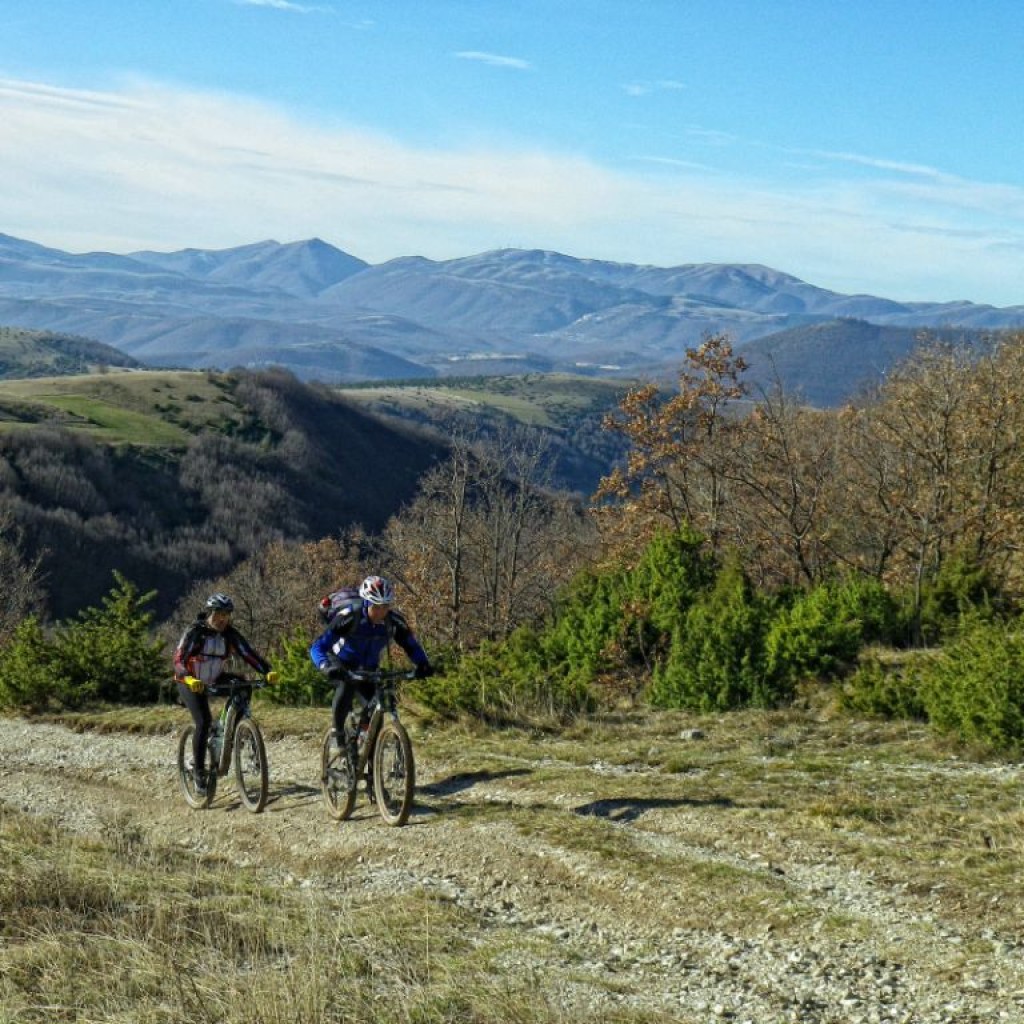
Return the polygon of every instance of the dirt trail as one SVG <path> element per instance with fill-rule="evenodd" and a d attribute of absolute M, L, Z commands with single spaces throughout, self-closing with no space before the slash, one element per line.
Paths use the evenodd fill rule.
<path fill-rule="evenodd" d="M 416 808 L 406 828 L 387 828 L 362 796 L 351 821 L 331 823 L 322 807 L 317 776 L 319 748 L 316 738 L 268 740 L 272 793 L 265 813 L 253 816 L 241 807 L 230 780 L 223 780 L 213 809 L 193 812 L 183 804 L 174 777 L 175 736 L 76 733 L 59 726 L 0 717 L 0 800 L 17 809 L 51 818 L 73 832 L 97 835 L 119 820 L 141 827 L 151 841 L 257 866 L 285 884 L 332 886 L 343 872 L 348 885 L 433 890 L 473 912 L 482 927 L 503 927 L 554 943 L 525 942 L 519 964 L 549 981 L 562 977 L 565 998 L 591 1010 L 605 1000 L 679 1013 L 681 1020 L 867 1024 L 884 1021 L 942 1024 L 1024 1023 L 1024 948 L 1007 939 L 962 934 L 923 899 L 898 888 L 878 886 L 870 874 L 795 842 L 778 845 L 751 833 L 749 846 L 695 840 L 714 834 L 719 807 L 693 798 L 680 778 L 678 795 L 634 803 L 601 799 L 607 764 L 552 766 L 550 761 L 508 758 L 506 769 L 464 775 L 457 765 L 420 758 Z M 711 920 L 693 924 L 693 893 L 666 890 L 640 862 L 730 869 L 760 885 L 781 887 L 820 924 L 800 941 Z M 557 827 L 536 836 L 495 811 L 503 806 L 520 814 L 530 806 L 563 820 L 567 838 L 580 823 L 596 816 L 631 852 L 627 858 L 599 856 L 578 841 L 560 841 Z M 864 939 L 836 941 L 821 923 L 839 917 L 860 919 Z M 947 971 L 952 955 L 964 948 L 981 949 L 968 973 Z M 678 906 L 679 926 L 664 926 Z"/>

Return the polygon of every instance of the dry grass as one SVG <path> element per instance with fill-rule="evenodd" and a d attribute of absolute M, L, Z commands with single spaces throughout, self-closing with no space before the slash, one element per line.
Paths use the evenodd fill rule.
<path fill-rule="evenodd" d="M 0 848 L 5 866 L 0 881 L 2 921 L 0 1008 L 6 1022 L 102 1021 L 159 1022 L 205 1021 L 232 1024 L 334 1021 L 359 1022 L 507 1021 L 550 1022 L 569 1020 L 525 979 L 494 977 L 494 964 L 505 952 L 508 940 L 500 931 L 471 940 L 466 914 L 443 900 L 416 893 L 371 901 L 351 892 L 339 896 L 268 886 L 257 873 L 148 846 L 128 821 L 112 822 L 104 842 L 84 841 L 60 833 L 28 817 L 6 810 L 0 812 Z"/>

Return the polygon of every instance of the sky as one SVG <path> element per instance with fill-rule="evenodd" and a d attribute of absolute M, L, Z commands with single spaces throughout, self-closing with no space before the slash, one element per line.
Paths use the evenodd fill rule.
<path fill-rule="evenodd" d="M 440 261 L 502 248 L 546 249 L 577 257 L 666 267 L 704 262 L 763 264 L 835 291 L 911 301 L 970 301 L 1003 306 L 1024 304 L 1024 3 L 1011 0 L 527 0 L 1 0 L 0 5 L 0 232 L 72 252 L 225 248 L 271 239 L 284 243 L 316 237 L 373 264 L 412 254 Z"/>

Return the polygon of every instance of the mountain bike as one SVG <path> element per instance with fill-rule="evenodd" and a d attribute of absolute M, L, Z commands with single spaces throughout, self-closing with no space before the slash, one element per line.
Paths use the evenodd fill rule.
<path fill-rule="evenodd" d="M 233 763 L 238 792 L 243 805 L 253 813 L 260 813 L 265 807 L 269 791 L 269 771 L 265 744 L 260 728 L 251 715 L 251 699 L 253 691 L 267 685 L 265 681 L 248 679 L 238 676 L 224 675 L 216 683 L 206 686 L 209 696 L 223 696 L 227 698 L 218 718 L 211 724 L 208 737 L 206 784 L 206 794 L 198 792 L 195 785 L 193 747 L 194 722 L 184 726 L 179 735 L 177 761 L 179 784 L 186 801 L 193 808 L 209 807 L 214 798 L 219 778 L 226 777 Z"/>
<path fill-rule="evenodd" d="M 354 778 L 345 750 L 344 738 L 336 736 L 336 729 L 330 728 L 323 739 L 321 762 L 321 782 L 323 795 L 329 812 L 336 820 L 343 821 L 351 816 L 356 803 L 358 782 L 365 779 L 366 791 L 371 803 L 375 803 L 382 818 L 388 825 L 401 826 L 406 823 L 412 808 L 415 783 L 415 764 L 410 738 L 399 718 L 397 703 L 397 686 L 399 681 L 413 678 L 416 672 L 403 670 L 360 670 L 349 672 L 353 682 L 371 682 L 375 687 L 375 694 L 368 703 L 362 703 L 358 693 L 347 721 L 347 729 L 358 729 L 357 758 Z"/>

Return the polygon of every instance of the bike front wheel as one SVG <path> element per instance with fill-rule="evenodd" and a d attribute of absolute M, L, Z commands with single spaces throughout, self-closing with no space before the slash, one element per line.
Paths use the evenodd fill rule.
<path fill-rule="evenodd" d="M 336 743 L 334 729 L 329 729 L 323 739 L 321 762 L 321 784 L 324 800 L 329 813 L 335 820 L 342 821 L 350 817 L 354 809 L 356 798 L 356 788 L 351 769 L 342 746 Z"/>
<path fill-rule="evenodd" d="M 411 742 L 404 726 L 397 720 L 391 719 L 384 722 L 378 734 L 373 755 L 373 780 L 378 809 L 382 817 L 389 825 L 400 826 L 405 825 L 412 810 L 415 785 L 415 766 Z"/>
<path fill-rule="evenodd" d="M 197 790 L 195 783 L 193 747 L 194 725 L 190 724 L 182 728 L 179 737 L 177 756 L 177 772 L 180 789 L 189 806 L 199 809 L 207 807 L 212 803 L 216 789 L 217 778 L 215 770 L 208 769 L 206 776 L 206 790 L 204 794 Z"/>
<path fill-rule="evenodd" d="M 265 807 L 269 792 L 269 776 L 268 761 L 264 741 L 258 725 L 250 719 L 242 719 L 238 724 L 235 731 L 233 756 L 237 786 L 242 803 L 251 813 L 260 813 Z"/>

